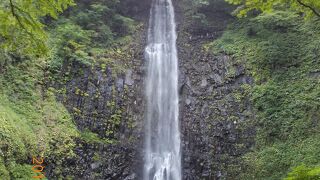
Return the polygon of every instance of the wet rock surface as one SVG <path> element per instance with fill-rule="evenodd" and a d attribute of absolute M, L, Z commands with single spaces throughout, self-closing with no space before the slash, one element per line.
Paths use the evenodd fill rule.
<path fill-rule="evenodd" d="M 203 47 L 208 43 L 219 37 L 226 26 L 233 19 L 225 12 L 216 12 L 220 15 L 214 16 L 212 21 L 218 22 L 215 28 L 200 30 L 197 26 L 193 26 L 189 19 L 185 16 L 184 7 L 178 5 L 182 3 L 177 3 L 178 21 L 178 37 L 179 65 L 180 75 L 179 81 L 180 93 L 180 116 L 182 139 L 182 152 L 183 156 L 182 160 L 184 175 L 183 179 L 189 180 L 208 179 L 237 179 L 237 173 L 243 168 L 241 159 L 242 155 L 249 151 L 254 142 L 253 139 L 255 130 L 251 124 L 253 117 L 251 105 L 246 93 L 246 87 L 253 85 L 253 80 L 246 72 L 245 67 L 230 56 L 223 54 L 215 55 Z M 197 29 L 193 29 L 192 27 L 197 27 Z"/>

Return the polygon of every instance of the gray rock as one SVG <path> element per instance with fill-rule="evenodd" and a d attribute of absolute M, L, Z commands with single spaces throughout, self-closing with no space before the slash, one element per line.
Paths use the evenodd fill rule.
<path fill-rule="evenodd" d="M 207 79 L 202 79 L 201 83 L 201 87 L 206 87 L 208 84 Z"/>
<path fill-rule="evenodd" d="M 92 168 L 93 170 L 98 168 L 100 165 L 100 163 L 93 163 L 89 166 L 91 166 L 91 170 Z"/>
<path fill-rule="evenodd" d="M 212 74 L 211 78 L 212 76 L 213 80 L 218 84 L 221 84 L 222 83 L 222 79 L 221 76 L 217 75 L 219 74 L 213 73 L 215 74 Z"/>
<path fill-rule="evenodd" d="M 191 100 L 187 98 L 185 102 L 188 106 L 189 105 L 191 104 Z"/>
<path fill-rule="evenodd" d="M 128 69 L 126 73 L 125 80 L 125 84 L 130 86 L 134 84 L 134 80 L 132 78 L 132 73 L 133 73 L 131 69 Z"/>

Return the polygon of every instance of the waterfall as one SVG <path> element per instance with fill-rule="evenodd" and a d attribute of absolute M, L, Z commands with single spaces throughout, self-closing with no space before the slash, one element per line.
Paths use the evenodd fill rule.
<path fill-rule="evenodd" d="M 148 72 L 146 80 L 146 93 L 147 107 L 146 112 L 145 145 L 144 149 L 145 153 L 144 170 L 144 180 L 181 180 L 181 161 L 180 140 L 179 123 L 178 119 L 179 111 L 178 103 L 179 99 L 178 94 L 178 62 L 176 44 L 176 29 L 173 4 L 171 0 L 153 0 L 150 15 L 148 35 L 148 44 L 145 50 L 145 54 L 148 65 Z"/>

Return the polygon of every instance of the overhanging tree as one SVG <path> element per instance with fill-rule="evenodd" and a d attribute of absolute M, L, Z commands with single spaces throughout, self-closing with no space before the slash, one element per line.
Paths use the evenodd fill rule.
<path fill-rule="evenodd" d="M 246 16 L 248 12 L 254 10 L 258 10 L 264 12 L 269 12 L 273 11 L 273 10 L 281 7 L 283 8 L 287 8 L 294 11 L 301 12 L 305 13 L 306 17 L 309 17 L 316 16 L 320 17 L 320 1 L 318 0 L 224 0 L 232 4 L 236 5 L 240 5 L 238 9 L 235 11 L 238 16 Z"/>
<path fill-rule="evenodd" d="M 46 44 L 47 36 L 45 29 L 45 26 L 41 19 L 47 16 L 54 18 L 58 17 L 59 13 L 63 12 L 66 8 L 74 4 L 73 0 L 4 0 L 0 2 L 0 46 L 7 51 L 11 52 L 15 52 L 25 54 L 33 54 L 42 55 L 47 52 L 47 48 Z"/>

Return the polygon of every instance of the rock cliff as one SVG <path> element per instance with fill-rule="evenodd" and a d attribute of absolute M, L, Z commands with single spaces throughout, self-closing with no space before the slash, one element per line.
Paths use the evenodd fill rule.
<path fill-rule="evenodd" d="M 253 145 L 253 138 L 255 131 L 250 122 L 253 118 L 251 105 L 244 88 L 253 84 L 253 79 L 247 75 L 246 70 L 242 64 L 235 61 L 232 57 L 222 54 L 218 56 L 212 54 L 206 50 L 206 44 L 211 41 L 219 37 L 228 23 L 232 22 L 233 18 L 229 15 L 231 7 L 224 3 L 217 3 L 214 12 L 209 12 L 203 9 L 199 12 L 210 14 L 210 21 L 208 26 L 201 28 L 188 14 L 188 5 L 177 0 L 178 26 L 178 46 L 180 66 L 180 112 L 181 130 L 183 141 L 182 145 L 183 157 L 182 161 L 184 174 L 184 179 L 188 180 L 203 179 L 236 179 L 237 174 L 242 168 L 240 157 Z"/>
<path fill-rule="evenodd" d="M 241 156 L 253 145 L 254 128 L 249 124 L 252 117 L 250 102 L 245 94 L 245 87 L 250 86 L 253 82 L 252 78 L 246 74 L 246 69 L 240 64 L 235 63 L 229 55 L 215 56 L 206 51 L 205 44 L 218 37 L 226 26 L 233 19 L 228 14 L 228 9 L 225 8 L 226 4 L 220 4 L 212 14 L 211 24 L 216 23 L 216 26 L 208 27 L 195 26 L 196 21 L 192 19 L 189 12 L 190 6 L 184 1 L 175 0 L 178 29 L 179 72 L 180 114 L 182 141 L 182 152 L 183 176 L 185 180 L 208 179 L 233 179 L 241 168 Z M 78 139 L 75 151 L 76 157 L 61 160 L 51 159 L 48 166 L 48 174 L 55 178 L 57 174 L 72 175 L 77 179 L 141 179 L 143 156 L 143 143 L 144 79 L 145 70 L 144 57 L 144 48 L 146 41 L 146 30 L 148 22 L 150 1 L 145 1 L 139 5 L 135 4 L 131 12 L 123 12 L 136 17 L 142 24 L 141 28 L 136 34 L 133 42 L 129 49 L 124 50 L 125 57 L 121 56 L 103 57 L 112 59 L 112 63 L 108 64 L 97 63 L 92 66 L 87 66 L 75 63 L 65 62 L 60 77 L 71 77 L 63 82 L 54 82 L 55 89 L 63 89 L 65 93 L 57 94 L 57 98 L 62 102 L 73 115 L 74 121 L 84 138 Z M 61 163 L 65 169 L 55 169 L 54 164 Z"/>

